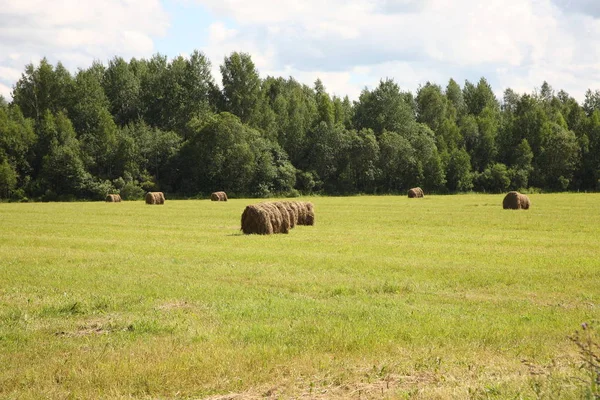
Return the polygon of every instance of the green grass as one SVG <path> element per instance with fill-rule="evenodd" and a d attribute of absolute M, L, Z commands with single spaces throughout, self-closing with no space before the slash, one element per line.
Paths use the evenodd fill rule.
<path fill-rule="evenodd" d="M 600 194 L 533 194 L 529 211 L 502 210 L 502 195 L 429 196 L 421 200 L 392 196 L 307 199 L 315 204 L 316 226 L 298 226 L 287 235 L 240 235 L 239 222 L 244 206 L 258 200 L 202 201 L 169 201 L 163 206 L 147 206 L 141 202 L 0 204 L 0 398 L 198 398 L 237 392 L 246 396 L 356 398 L 362 394 L 392 398 L 579 398 L 586 384 L 577 380 L 577 348 L 567 339 L 583 322 L 597 319 L 600 300 Z"/>

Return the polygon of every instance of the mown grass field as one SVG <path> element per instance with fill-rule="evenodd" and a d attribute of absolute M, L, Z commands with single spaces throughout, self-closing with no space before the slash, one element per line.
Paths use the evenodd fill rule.
<path fill-rule="evenodd" d="M 327 198 L 303 198 L 315 204 L 316 226 L 297 226 L 288 235 L 246 236 L 239 233 L 240 216 L 245 206 L 259 200 L 236 199 L 225 202 L 167 200 L 165 206 L 146 206 L 143 202 L 0 204 L 0 398 L 17 399 L 57 398 L 214 398 L 236 392 L 241 398 L 269 397 L 294 398 L 580 398 L 586 389 L 576 347 L 568 338 L 586 321 L 598 320 L 600 301 L 600 194 L 533 194 L 529 211 L 502 210 L 502 195 L 428 196 L 422 200 L 395 196 Z"/>

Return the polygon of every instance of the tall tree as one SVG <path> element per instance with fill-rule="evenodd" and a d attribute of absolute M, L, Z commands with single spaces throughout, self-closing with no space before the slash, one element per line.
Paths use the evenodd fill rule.
<path fill-rule="evenodd" d="M 355 110 L 354 123 L 357 129 L 372 129 L 376 135 L 382 134 L 385 130 L 397 132 L 401 132 L 410 125 L 415 122 L 414 108 L 414 99 L 406 94 L 401 92 L 399 87 L 392 79 L 380 80 L 379 86 L 372 91 L 364 89 L 360 95 L 359 100 L 355 105 Z"/>
<path fill-rule="evenodd" d="M 234 52 L 229 57 L 225 57 L 224 62 L 220 67 L 222 76 L 223 92 L 225 99 L 226 110 L 239 117 L 243 123 L 249 122 L 253 116 L 257 104 L 259 100 L 260 88 L 260 80 L 258 72 L 249 54 Z"/>

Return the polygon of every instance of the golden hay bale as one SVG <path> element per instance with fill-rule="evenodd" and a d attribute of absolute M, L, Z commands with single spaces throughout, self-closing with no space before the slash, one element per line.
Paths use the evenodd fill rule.
<path fill-rule="evenodd" d="M 121 202 L 121 196 L 118 194 L 108 194 L 106 198 L 106 202 Z"/>
<path fill-rule="evenodd" d="M 503 209 L 529 209 L 530 205 L 530 201 L 528 197 L 516 191 L 511 191 L 504 197 L 503 202 Z"/>
<path fill-rule="evenodd" d="M 211 201 L 227 201 L 228 199 L 226 193 L 222 191 L 218 192 L 213 192 L 211 195 Z"/>
<path fill-rule="evenodd" d="M 266 202 L 247 206 L 243 213 L 241 218 L 242 230 L 245 234 L 259 234 L 288 233 L 291 227 L 290 214 L 285 205 L 280 202 Z"/>
<path fill-rule="evenodd" d="M 291 203 L 292 207 L 296 209 L 297 216 L 296 225 L 314 225 L 315 220 L 314 207 L 312 203 L 309 202 L 293 201 L 289 203 Z"/>
<path fill-rule="evenodd" d="M 530 200 L 527 196 L 523 194 L 519 194 L 521 208 L 526 210 L 530 208 Z"/>
<path fill-rule="evenodd" d="M 272 204 L 278 209 L 281 214 L 282 218 L 282 223 L 283 229 L 288 231 L 286 233 L 290 231 L 288 230 L 292 228 L 295 226 L 295 222 L 292 226 L 292 222 L 293 216 L 291 216 L 286 206 L 281 202 L 273 202 Z"/>
<path fill-rule="evenodd" d="M 298 217 L 298 213 L 297 206 L 293 205 L 292 202 L 286 201 L 282 201 L 281 203 L 286 209 L 289 215 L 290 219 L 290 228 L 294 228 L 297 223 Z"/>
<path fill-rule="evenodd" d="M 165 197 L 163 192 L 148 192 L 145 197 L 145 200 L 146 204 L 161 205 L 165 203 Z"/>
<path fill-rule="evenodd" d="M 420 198 L 424 197 L 424 193 L 422 189 L 419 187 L 415 187 L 417 188 L 411 188 L 408 192 L 408 197 L 411 198 Z"/>
<path fill-rule="evenodd" d="M 305 202 L 306 215 L 305 218 L 304 225 L 314 226 L 315 221 L 314 205 L 313 204 L 309 202 Z"/>
<path fill-rule="evenodd" d="M 156 204 L 156 199 L 154 195 L 155 194 L 151 192 L 147 192 L 145 196 L 145 200 L 146 204 Z"/>
<path fill-rule="evenodd" d="M 248 205 L 242 214 L 241 221 L 241 228 L 244 234 L 274 234 L 269 211 L 261 206 L 257 204 L 255 205 Z"/>
<path fill-rule="evenodd" d="M 273 203 L 266 202 L 264 203 L 260 203 L 260 206 L 264 209 L 268 211 L 271 222 L 273 229 L 273 233 L 288 233 L 290 228 L 289 219 L 288 215 L 287 221 L 278 206 Z"/>

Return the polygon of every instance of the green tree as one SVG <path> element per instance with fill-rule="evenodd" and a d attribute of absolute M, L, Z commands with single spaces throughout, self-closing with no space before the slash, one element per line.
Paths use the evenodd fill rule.
<path fill-rule="evenodd" d="M 417 107 L 417 121 L 425 124 L 435 132 L 438 132 L 446 117 L 448 100 L 443 94 L 440 86 L 427 82 L 424 86 L 419 88 L 416 99 Z"/>
<path fill-rule="evenodd" d="M 542 150 L 536 161 L 536 166 L 535 171 L 540 183 L 544 186 L 556 190 L 567 190 L 578 162 L 579 152 L 579 146 L 576 137 L 574 133 L 555 123 L 549 122 L 542 127 L 542 133 L 543 139 L 542 146 Z"/>
<path fill-rule="evenodd" d="M 2 160 L 0 156 L 0 198 L 8 198 L 11 196 L 11 192 L 15 189 L 17 183 L 17 179 L 18 175 L 14 168 L 9 164 L 7 159 Z"/>
<path fill-rule="evenodd" d="M 50 64 L 46 58 L 43 58 L 37 68 L 32 64 L 27 65 L 24 72 L 13 90 L 13 104 L 18 105 L 26 118 L 32 118 L 37 123 L 39 123 L 45 111 L 49 110 L 54 113 L 64 109 L 70 109 L 76 96 L 72 94 L 73 84 L 73 80 L 70 74 L 61 63 L 58 63 L 56 69 Z"/>
<path fill-rule="evenodd" d="M 128 63 L 120 57 L 114 57 L 109 63 L 102 80 L 102 86 L 110 104 L 110 111 L 116 123 L 122 126 L 139 119 L 142 115 L 141 102 L 141 86 L 140 77 L 138 77 Z"/>
<path fill-rule="evenodd" d="M 471 190 L 473 187 L 473 176 L 471 170 L 470 156 L 465 149 L 455 149 L 450 154 L 446 173 L 447 187 L 452 192 L 462 192 Z"/>
<path fill-rule="evenodd" d="M 533 169 L 532 165 L 533 155 L 531 148 L 526 139 L 523 139 L 519 145 L 516 148 L 514 152 L 513 164 L 509 171 L 509 175 L 511 178 L 511 188 L 515 190 L 528 187 L 529 177 Z"/>
<path fill-rule="evenodd" d="M 259 100 L 260 90 L 260 80 L 258 72 L 249 54 L 234 52 L 229 57 L 225 57 L 224 62 L 220 67 L 222 77 L 223 91 L 226 110 L 239 117 L 243 123 L 249 122 L 252 118 Z"/>
<path fill-rule="evenodd" d="M 391 79 L 381 80 L 378 87 L 372 91 L 364 89 L 361 94 L 358 101 L 355 105 L 354 126 L 358 129 L 372 129 L 376 135 L 382 134 L 385 130 L 397 132 L 402 132 L 415 122 L 414 106 L 412 97 L 406 94 L 401 92 L 399 86 Z"/>
<path fill-rule="evenodd" d="M 385 191 L 399 193 L 417 185 L 419 173 L 415 151 L 410 142 L 407 138 L 398 133 L 389 131 L 384 131 L 379 138 L 380 156 L 379 168 L 381 171 L 381 188 Z"/>

